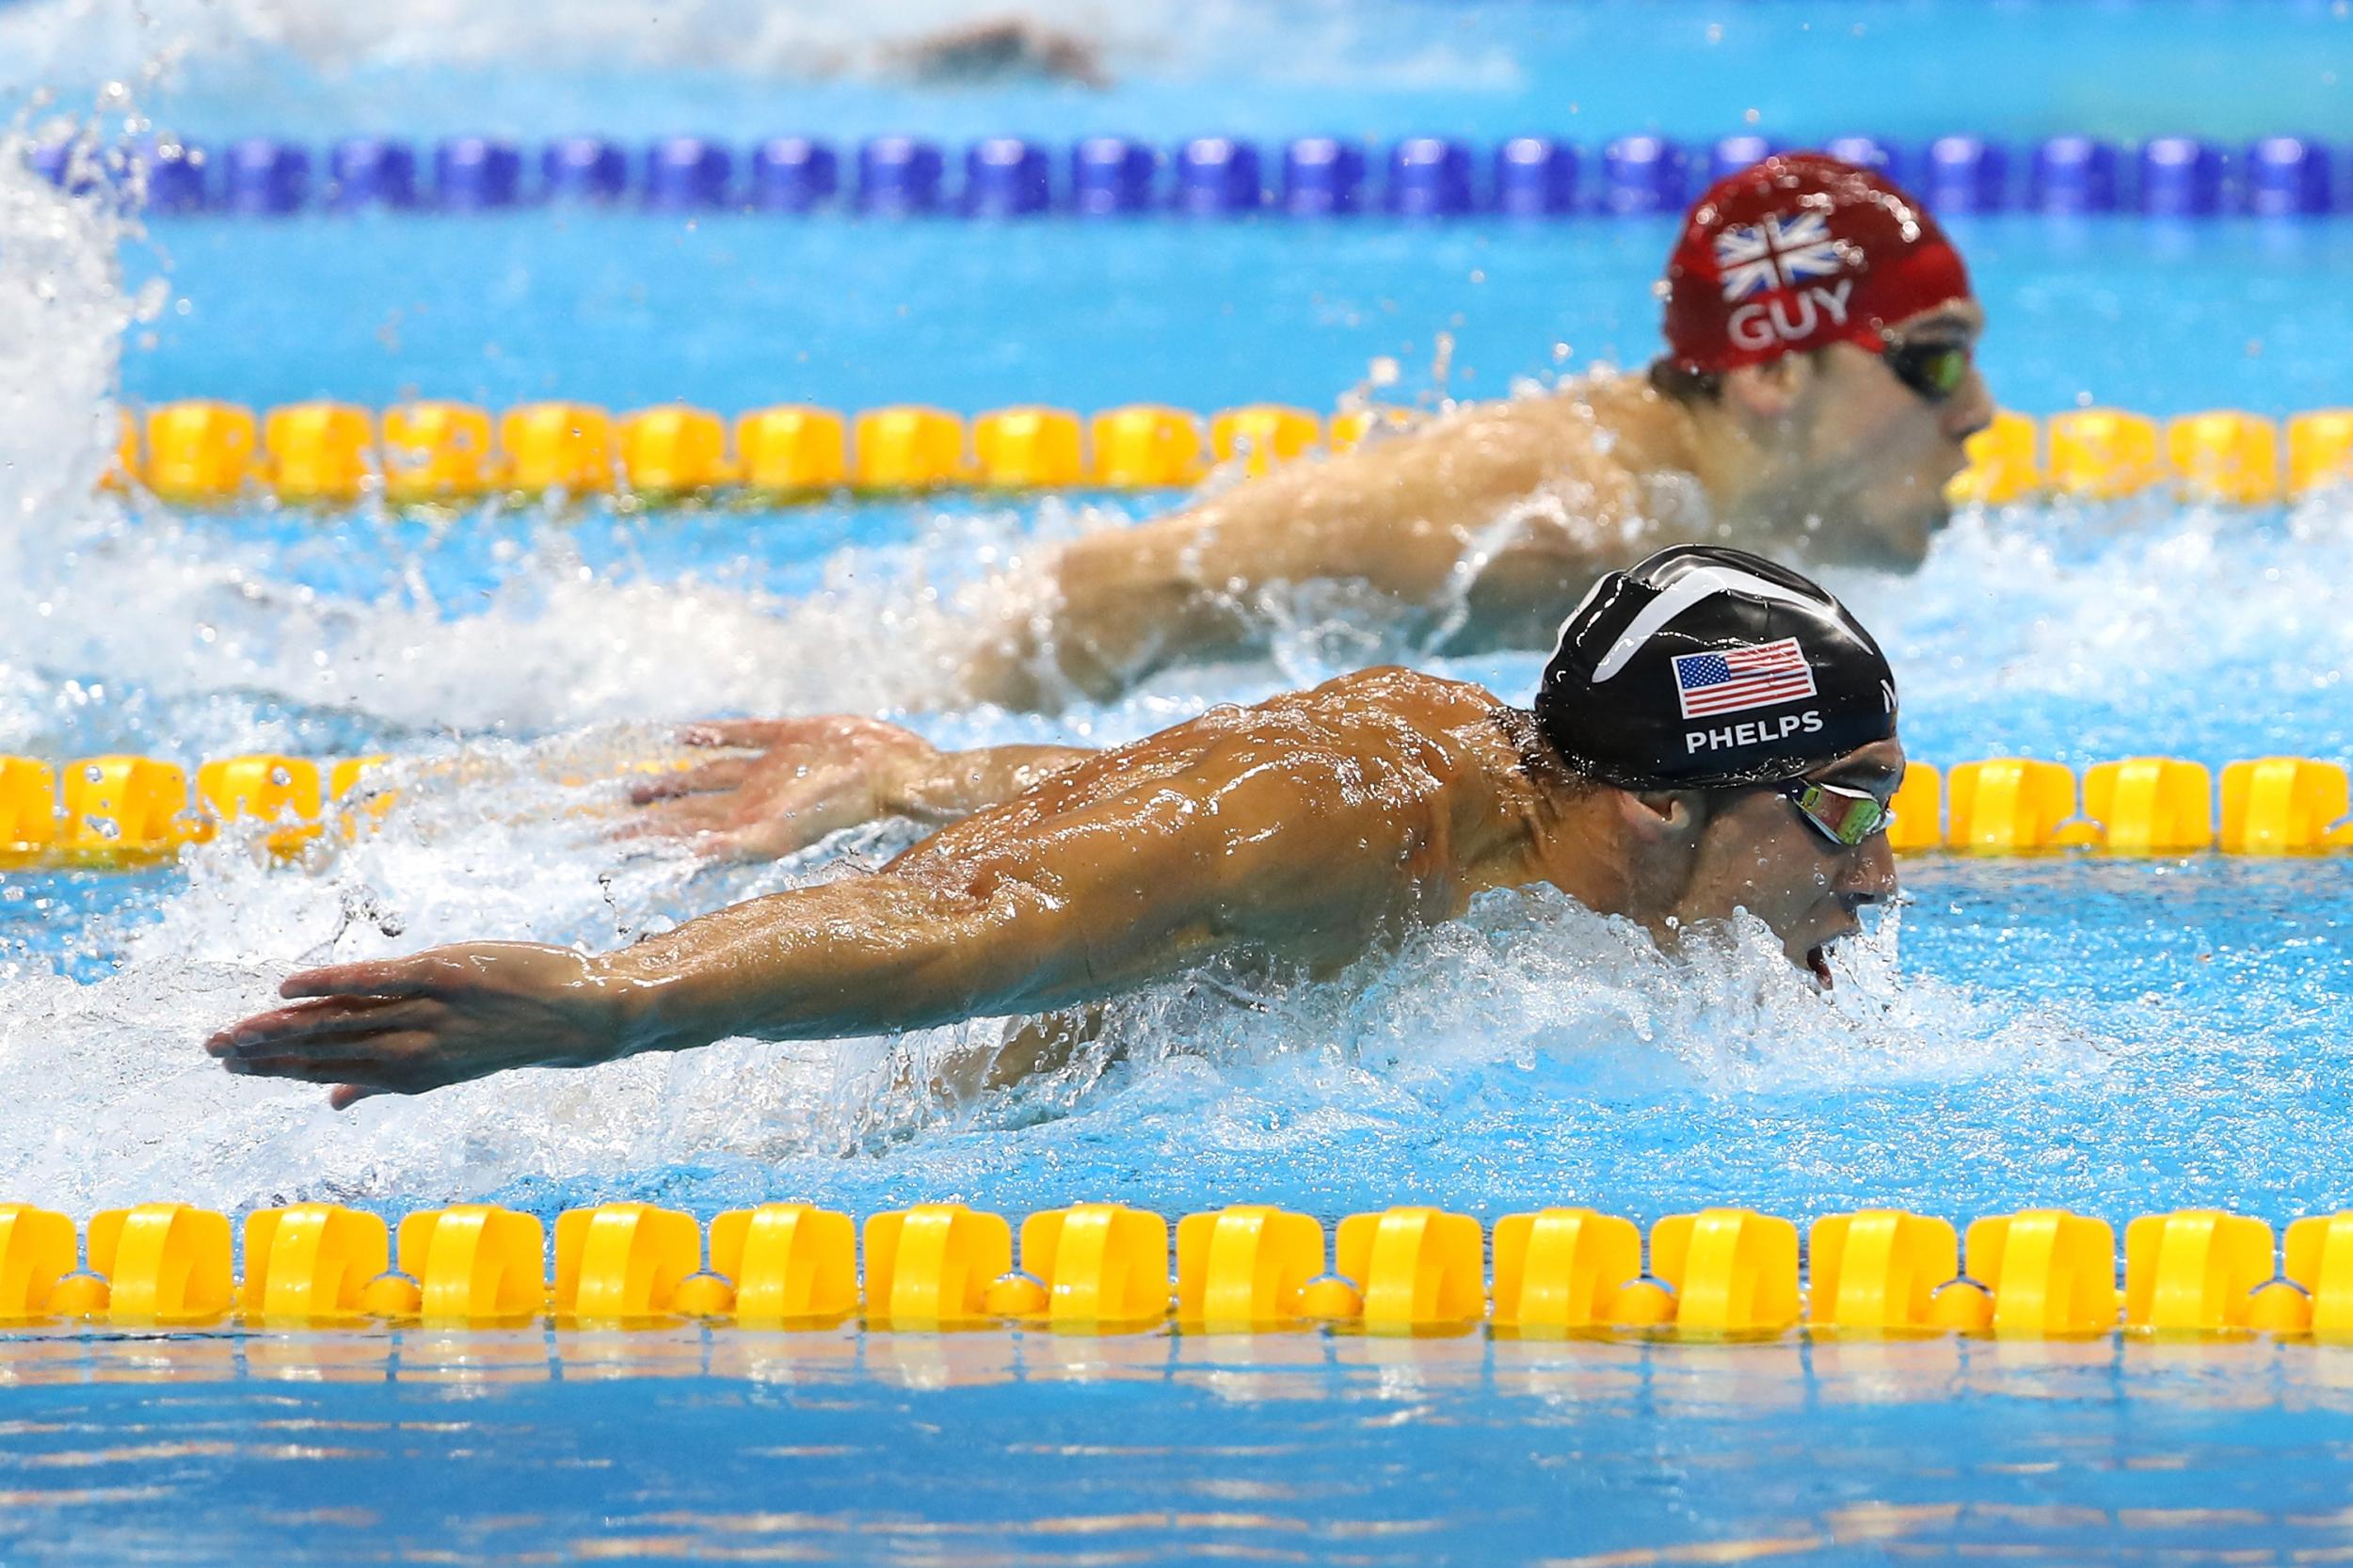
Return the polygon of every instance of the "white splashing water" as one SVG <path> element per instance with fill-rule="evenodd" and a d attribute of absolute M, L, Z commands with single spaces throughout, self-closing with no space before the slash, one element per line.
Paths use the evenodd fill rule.
<path fill-rule="evenodd" d="M 272 574 L 267 552 L 179 526 L 161 515 L 82 544 L 65 569 L 40 572 L 38 614 L 9 653 L 52 670 L 129 682 L 161 698 L 196 700 L 231 693 L 347 713 L 389 727 L 537 733 L 597 720 L 783 709 L 817 701 L 855 711 L 910 706 L 951 676 L 965 641 L 955 627 L 1007 613 L 1004 590 L 986 584 L 938 598 L 902 591 L 933 553 L 966 552 L 1004 527 L 1000 520 L 949 526 L 883 580 L 848 559 L 836 564 L 837 585 L 809 600 L 789 601 L 691 581 L 646 582 L 586 569 L 559 527 L 532 516 L 518 520 L 535 538 L 496 589 L 447 604 L 415 582 L 371 599 L 338 596 Z M 0 697 L 0 734 L 37 732 L 50 715 L 30 691 L 12 709 Z M 127 625 L 113 609 L 129 601 L 147 612 Z M 516 527 L 489 515 L 466 526 Z"/>
<path fill-rule="evenodd" d="M 0 546 L 12 581 L 33 564 L 32 543 L 111 525 L 118 512 L 91 500 L 114 446 L 118 416 L 114 403 L 124 328 L 158 308 L 160 288 L 135 299 L 123 288 L 120 249 L 140 237 L 136 224 L 97 197 L 75 199 L 33 172 L 25 157 L 31 133 L 22 119 L 0 138 L 0 458 L 6 465 L 0 502 Z M 96 171 L 102 141 L 95 131 L 77 139 L 84 174 Z"/>
<path fill-rule="evenodd" d="M 2344 692 L 2353 647 L 2345 584 L 2353 581 L 2353 509 L 2343 490 L 2311 496 L 2283 516 L 2176 504 L 2157 496 L 2104 506 L 2054 505 L 1962 514 L 1921 572 L 1906 579 L 1832 572 L 1825 576 L 1880 633 L 1899 672 L 1908 713 L 1929 717 L 1946 761 L 2019 747 L 2077 763 L 2125 755 L 2185 754 L 2214 762 L 2277 752 L 2336 757 L 2353 741 Z"/>

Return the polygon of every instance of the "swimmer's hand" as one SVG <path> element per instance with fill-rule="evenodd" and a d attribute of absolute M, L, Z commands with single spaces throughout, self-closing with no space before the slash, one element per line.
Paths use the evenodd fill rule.
<path fill-rule="evenodd" d="M 568 950 L 522 943 L 481 942 L 444 947 L 400 958 L 339 965 L 296 973 L 280 989 L 294 1004 L 252 1016 L 209 1037 L 204 1048 L 232 1073 L 332 1084 L 329 1104 L 339 1111 L 375 1094 L 418 1094 L 518 1066 L 588 1066 L 626 1053 L 630 984 L 609 976 L 598 961 Z"/>
<path fill-rule="evenodd" d="M 797 719 L 733 721 L 695 726 L 680 733 L 687 744 L 755 752 L 712 760 L 686 773 L 633 786 L 631 798 L 643 810 L 616 836 L 682 840 L 711 862 L 734 862 L 778 858 L 810 846 L 836 831 L 893 816 L 938 826 L 1016 795 L 1033 782 L 1090 754 L 1081 748 L 1049 745 L 1010 745 L 945 753 L 901 726 L 860 717 L 838 715 Z"/>
<path fill-rule="evenodd" d="M 714 864 L 770 859 L 793 854 L 840 830 L 893 814 L 941 757 L 936 747 L 900 726 L 849 715 L 782 720 L 744 720 L 697 725 L 680 732 L 686 744 L 753 753 L 718 758 L 681 774 L 632 787 L 631 800 L 643 810 L 616 836 L 680 840 Z"/>

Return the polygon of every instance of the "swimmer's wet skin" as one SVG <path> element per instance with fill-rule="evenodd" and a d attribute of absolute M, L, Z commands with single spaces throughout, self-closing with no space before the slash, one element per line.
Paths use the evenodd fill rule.
<path fill-rule="evenodd" d="M 1816 153 L 1771 157 L 1710 187 L 1691 209 L 1665 273 L 1665 352 L 1644 376 L 1591 375 L 1547 394 L 1478 404 L 1321 462 L 1293 464 L 1144 525 L 1097 533 L 1069 545 L 1053 563 L 1045 604 L 994 632 L 965 666 L 960 696 L 1011 706 L 1051 707 L 1073 690 L 1104 701 L 1154 671 L 1248 645 L 1264 634 L 1263 590 L 1319 581 L 1352 581 L 1458 626 L 1446 650 L 1545 647 L 1561 605 L 1594 576 L 1680 538 L 1705 537 L 1813 560 L 1911 568 L 1950 516 L 1944 487 L 1966 466 L 1965 440 L 1991 421 L 1993 406 L 1972 358 L 1982 320 L 1959 253 L 1925 210 L 1876 173 Z"/>
<path fill-rule="evenodd" d="M 296 973 L 280 989 L 295 1003 L 233 1024 L 206 1042 L 230 1071 L 332 1084 L 337 1107 L 376 1093 L 416 1093 L 513 1067 L 581 1065 L 731 1038 L 827 1038 L 1035 1013 L 1097 1000 L 1230 950 L 1322 968 L 1345 964 L 1414 926 L 1459 918 L 1482 890 L 1550 883 L 1595 910 L 1634 920 L 1660 939 L 1745 909 L 1766 922 L 1792 960 L 1827 983 L 1826 947 L 1857 929 L 1857 909 L 1894 891 L 1884 808 L 1903 772 L 1893 676 L 1874 641 L 1832 596 L 1799 574 L 1735 550 L 1686 545 L 1604 578 L 1566 621 L 1531 711 L 1513 709 L 1478 686 L 1397 669 L 1369 670 L 1245 708 L 1223 708 L 1128 745 L 1094 754 L 914 846 L 878 872 L 748 901 L 600 958 L 525 943 L 475 943 Z"/>
<path fill-rule="evenodd" d="M 903 727 L 850 714 L 789 719 L 716 721 L 688 727 L 679 737 L 689 746 L 725 747 L 730 753 L 680 774 L 638 783 L 629 793 L 641 811 L 615 835 L 621 839 L 690 837 L 698 855 L 711 861 L 776 859 L 793 854 L 842 829 L 894 816 L 940 826 L 1018 793 L 1049 775 L 1092 754 L 1083 747 L 1012 744 L 947 754 Z"/>

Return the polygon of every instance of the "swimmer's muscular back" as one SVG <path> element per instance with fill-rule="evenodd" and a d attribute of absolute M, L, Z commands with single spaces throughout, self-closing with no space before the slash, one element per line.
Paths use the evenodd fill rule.
<path fill-rule="evenodd" d="M 1002 899 L 1009 888 L 1072 911 L 1088 980 L 1102 983 L 1169 969 L 1209 949 L 1242 944 L 1312 962 L 1346 962 L 1387 932 L 1458 915 L 1472 894 L 1517 872 L 1534 799 L 1513 743 L 1495 721 L 1501 703 L 1482 688 L 1399 668 L 1363 671 L 1247 707 L 1224 707 L 1138 742 L 1093 756 L 905 852 L 882 873 L 965 901 Z"/>
<path fill-rule="evenodd" d="M 628 991 L 630 1049 L 678 1048 L 740 1034 L 776 1039 L 835 1036 L 1048 1011 L 1097 999 L 1223 951 L 1248 950 L 1320 966 L 1346 961 L 1402 925 L 1456 915 L 1479 890 L 1529 879 L 1539 800 L 1490 694 L 1478 687 L 1400 670 L 1371 670 L 1249 708 L 1228 708 L 1088 760 L 913 848 L 880 872 L 734 905 L 599 961 L 598 977 Z"/>
<path fill-rule="evenodd" d="M 1266 586 L 1333 580 L 1360 582 L 1404 605 L 1467 617 L 1458 641 L 1466 646 L 1536 646 L 1597 570 L 1638 548 L 1649 529 L 1647 476 L 1689 466 L 1688 432 L 1672 408 L 1639 378 L 1594 376 L 1554 393 L 1471 405 L 1427 424 L 1321 461 L 1295 463 L 1152 521 L 1090 536 L 1068 546 L 1054 566 L 1055 602 L 1040 622 L 1023 622 L 977 655 L 963 676 L 969 695 L 1016 706 L 1040 706 L 1039 638 L 1050 642 L 1061 673 L 1088 695 L 1107 698 L 1160 665 L 1249 641 L 1258 612 L 1249 597 Z"/>

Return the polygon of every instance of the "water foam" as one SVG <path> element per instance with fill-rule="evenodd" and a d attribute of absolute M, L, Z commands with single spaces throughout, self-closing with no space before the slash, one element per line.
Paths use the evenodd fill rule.
<path fill-rule="evenodd" d="M 113 510 L 90 500 L 113 450 L 118 416 L 114 402 L 124 330 L 160 307 L 159 289 L 135 296 L 124 289 L 121 248 L 143 237 L 136 221 L 96 193 L 74 198 L 32 171 L 25 159 L 32 136 L 26 114 L 0 132 L 0 560 L 13 579 L 33 562 L 26 546 L 55 534 L 67 519 L 84 526 L 113 521 Z M 118 109 L 78 136 L 81 173 L 96 172 L 102 131 L 125 123 Z"/>
<path fill-rule="evenodd" d="M 689 718 L 711 712 L 827 705 L 863 710 L 905 705 L 941 682 L 954 620 L 989 614 L 989 604 L 931 601 L 897 587 L 938 549 L 965 551 L 1005 533 L 1001 520 L 944 526 L 939 542 L 905 552 L 894 573 L 871 572 L 856 552 L 835 562 L 825 592 L 797 601 L 692 579 L 658 581 L 583 566 L 562 524 L 540 515 L 469 518 L 460 526 L 520 529 L 529 539 L 493 586 L 452 603 L 390 560 L 391 584 L 373 597 L 321 590 L 273 569 L 266 551 L 158 518 L 81 546 L 64 565 L 37 574 L 38 606 L 11 641 L 10 656 L 54 670 L 103 677 L 163 701 L 191 705 L 227 694 L 351 714 L 391 729 L 497 729 L 531 734 L 609 718 Z M 359 526 L 342 541 L 344 548 L 400 548 Z M 46 713 L 19 710 L 16 727 L 47 723 Z M 142 607 L 135 619 L 112 613 L 126 601 Z"/>

